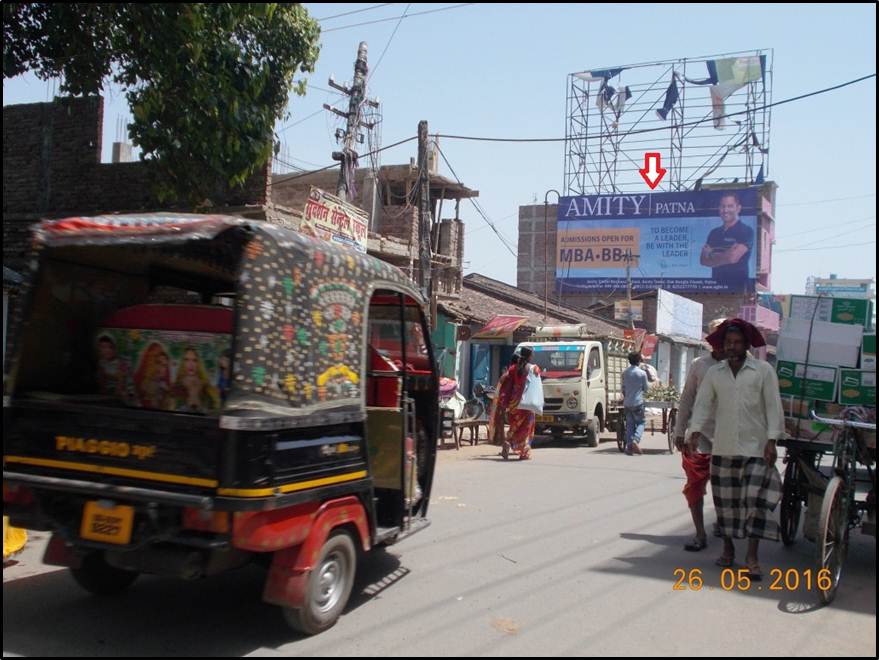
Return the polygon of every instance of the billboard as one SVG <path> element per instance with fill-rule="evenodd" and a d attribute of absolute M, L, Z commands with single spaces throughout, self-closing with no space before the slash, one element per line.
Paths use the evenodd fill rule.
<path fill-rule="evenodd" d="M 644 338 L 640 350 L 643 359 L 647 360 L 651 359 L 658 343 L 658 337 L 655 335 L 648 335 Z"/>
<path fill-rule="evenodd" d="M 615 301 L 614 306 L 614 320 L 637 321 L 643 321 L 643 301 L 624 301 Z"/>
<path fill-rule="evenodd" d="M 338 198 L 319 189 L 311 187 L 300 228 L 303 233 L 332 242 L 348 245 L 361 252 L 367 253 L 368 217 L 366 212 Z"/>
<path fill-rule="evenodd" d="M 631 329 L 624 329 L 624 335 L 625 339 L 630 340 L 634 342 L 634 350 L 640 351 L 644 340 L 646 336 L 646 330 L 641 328 L 635 328 Z"/>
<path fill-rule="evenodd" d="M 626 290 L 626 263 L 630 266 L 633 290 L 663 289 L 680 293 L 737 293 L 754 292 L 756 271 L 757 188 L 731 190 L 669 193 L 615 194 L 560 198 L 556 253 L 556 278 L 558 292 L 606 292 Z"/>

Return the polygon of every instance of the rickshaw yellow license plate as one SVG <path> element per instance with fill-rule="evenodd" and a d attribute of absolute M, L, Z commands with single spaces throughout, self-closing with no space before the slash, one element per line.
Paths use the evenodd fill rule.
<path fill-rule="evenodd" d="M 84 509 L 80 534 L 83 539 L 119 545 L 124 545 L 130 542 L 134 516 L 134 507 L 119 505 L 109 505 L 103 502 L 91 501 L 86 504 Z"/>
<path fill-rule="evenodd" d="M 550 423 L 554 421 L 554 420 L 553 416 L 549 415 L 540 415 L 537 417 L 537 421 L 542 422 Z"/>

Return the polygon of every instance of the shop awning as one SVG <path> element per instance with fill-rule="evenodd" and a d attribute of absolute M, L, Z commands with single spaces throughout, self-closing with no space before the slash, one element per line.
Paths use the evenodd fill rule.
<path fill-rule="evenodd" d="M 473 339 L 491 339 L 504 338 L 512 335 L 517 329 L 528 321 L 528 317 L 519 316 L 497 315 L 485 326 L 472 336 Z"/>

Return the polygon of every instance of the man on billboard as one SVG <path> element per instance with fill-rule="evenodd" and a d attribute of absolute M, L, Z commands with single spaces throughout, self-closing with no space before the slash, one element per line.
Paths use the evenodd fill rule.
<path fill-rule="evenodd" d="M 701 255 L 700 264 L 712 268 L 712 278 L 732 292 L 743 292 L 748 290 L 749 278 L 749 265 L 751 253 L 754 246 L 754 230 L 739 220 L 742 205 L 735 193 L 731 192 L 723 195 L 720 200 L 719 212 L 723 225 L 712 230 L 709 234 Z"/>

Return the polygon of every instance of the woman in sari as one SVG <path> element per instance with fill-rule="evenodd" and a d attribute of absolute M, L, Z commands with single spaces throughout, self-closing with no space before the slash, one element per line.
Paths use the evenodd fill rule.
<path fill-rule="evenodd" d="M 524 393 L 528 377 L 531 372 L 539 374 L 539 367 L 529 364 L 532 353 L 532 349 L 525 347 L 519 347 L 514 355 L 518 357 L 518 363 L 511 365 L 499 383 L 496 408 L 497 420 L 500 430 L 508 423 L 510 427 L 503 445 L 501 454 L 506 461 L 511 450 L 519 454 L 519 460 L 528 460 L 531 456 L 530 446 L 534 435 L 536 418 L 535 413 L 525 410 L 520 410 L 518 406 Z"/>

